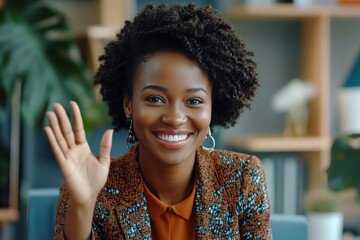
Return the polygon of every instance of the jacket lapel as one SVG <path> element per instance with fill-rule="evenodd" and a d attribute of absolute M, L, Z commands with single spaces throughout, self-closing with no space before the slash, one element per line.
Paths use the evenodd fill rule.
<path fill-rule="evenodd" d="M 118 201 L 118 206 L 116 210 L 119 222 L 124 232 L 126 239 L 151 239 L 151 231 L 150 218 L 148 213 L 146 199 L 144 193 L 142 176 L 138 162 L 137 145 L 134 145 L 132 149 L 124 156 L 120 165 L 120 184 L 119 188 L 121 190 Z"/>
<path fill-rule="evenodd" d="M 221 160 L 216 151 L 210 152 L 200 147 L 197 151 L 196 159 L 197 167 L 197 188 L 195 200 L 196 224 L 196 239 L 235 239 L 239 238 L 238 224 L 236 224 L 237 220 L 236 216 L 231 215 L 233 211 L 229 211 L 229 202 L 231 201 L 226 188 L 228 179 L 224 179 L 224 176 L 217 171 L 216 166 L 220 165 L 216 162 Z"/>
<path fill-rule="evenodd" d="M 224 179 L 224 175 L 219 173 L 216 166 L 221 164 L 217 163 L 221 157 L 214 151 L 211 153 L 201 147 L 197 149 L 196 158 L 196 170 L 197 172 L 195 204 L 196 220 L 196 239 L 239 239 L 238 218 L 232 215 L 233 211 L 229 211 L 229 203 L 234 198 L 229 195 L 227 186 L 229 179 Z M 117 202 L 118 204 L 116 211 L 120 225 L 124 232 L 126 239 L 151 239 L 151 230 L 150 219 L 143 187 L 143 182 L 141 173 L 137 158 L 137 144 L 123 157 L 119 166 L 119 180 L 119 189 L 121 189 Z"/>

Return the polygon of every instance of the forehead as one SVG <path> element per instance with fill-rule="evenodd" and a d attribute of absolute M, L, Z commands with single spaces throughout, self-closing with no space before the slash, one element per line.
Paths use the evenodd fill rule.
<path fill-rule="evenodd" d="M 139 67 L 136 75 L 134 81 L 134 88 L 149 84 L 153 84 L 157 85 L 173 87 L 173 88 L 190 87 L 203 86 L 201 87 L 211 88 L 211 85 L 207 75 L 196 62 L 187 57 L 185 54 L 176 52 L 157 52 L 148 57 Z"/>

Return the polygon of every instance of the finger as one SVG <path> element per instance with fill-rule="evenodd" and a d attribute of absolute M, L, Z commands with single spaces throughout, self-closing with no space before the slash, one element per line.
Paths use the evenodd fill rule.
<path fill-rule="evenodd" d="M 53 112 L 47 112 L 47 114 L 50 124 L 52 131 L 59 146 L 63 153 L 64 155 L 68 150 L 68 146 L 66 141 L 65 138 L 64 138 L 60 128 L 56 114 Z"/>
<path fill-rule="evenodd" d="M 60 166 L 65 161 L 65 157 L 63 152 L 60 147 L 54 133 L 52 128 L 47 126 L 46 128 L 45 126 L 45 131 L 49 142 L 53 153 L 55 157 L 55 158 Z"/>
<path fill-rule="evenodd" d="M 75 143 L 80 144 L 86 142 L 86 135 L 84 130 L 82 116 L 81 117 L 81 112 L 77 103 L 73 101 L 70 102 L 71 106 L 72 112 L 74 119 L 74 127 Z"/>
<path fill-rule="evenodd" d="M 55 111 L 56 111 L 60 127 L 61 131 L 62 132 L 64 137 L 66 140 L 68 147 L 71 148 L 75 146 L 75 140 L 74 135 L 70 121 L 68 116 L 65 110 L 61 104 L 57 103 L 55 104 L 54 105 Z"/>
<path fill-rule="evenodd" d="M 108 129 L 104 134 L 101 140 L 99 154 L 99 162 L 102 164 L 110 164 L 110 155 L 112 144 L 113 129 Z"/>

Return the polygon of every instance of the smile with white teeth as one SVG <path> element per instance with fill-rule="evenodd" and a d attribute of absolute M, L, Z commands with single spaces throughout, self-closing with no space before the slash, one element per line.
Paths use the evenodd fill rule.
<path fill-rule="evenodd" d="M 157 138 L 159 138 L 159 139 L 164 141 L 173 142 L 182 141 L 186 139 L 188 135 L 186 134 L 175 135 L 161 134 L 157 134 Z"/>

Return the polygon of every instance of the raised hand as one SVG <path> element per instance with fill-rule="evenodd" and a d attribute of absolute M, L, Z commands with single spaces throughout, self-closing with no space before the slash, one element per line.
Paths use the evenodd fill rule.
<path fill-rule="evenodd" d="M 55 112 L 49 111 L 47 115 L 51 126 L 44 127 L 54 155 L 58 163 L 66 185 L 70 194 L 70 198 L 73 203 L 77 205 L 83 205 L 95 200 L 98 194 L 105 184 L 107 179 L 110 163 L 110 152 L 112 144 L 112 138 L 113 130 L 107 130 L 103 136 L 100 144 L 99 157 L 95 157 L 91 151 L 86 138 L 80 110 L 78 106 L 75 102 L 70 102 L 74 121 L 74 128 L 72 128 L 70 121 L 63 106 L 59 104 L 54 105 Z"/>

